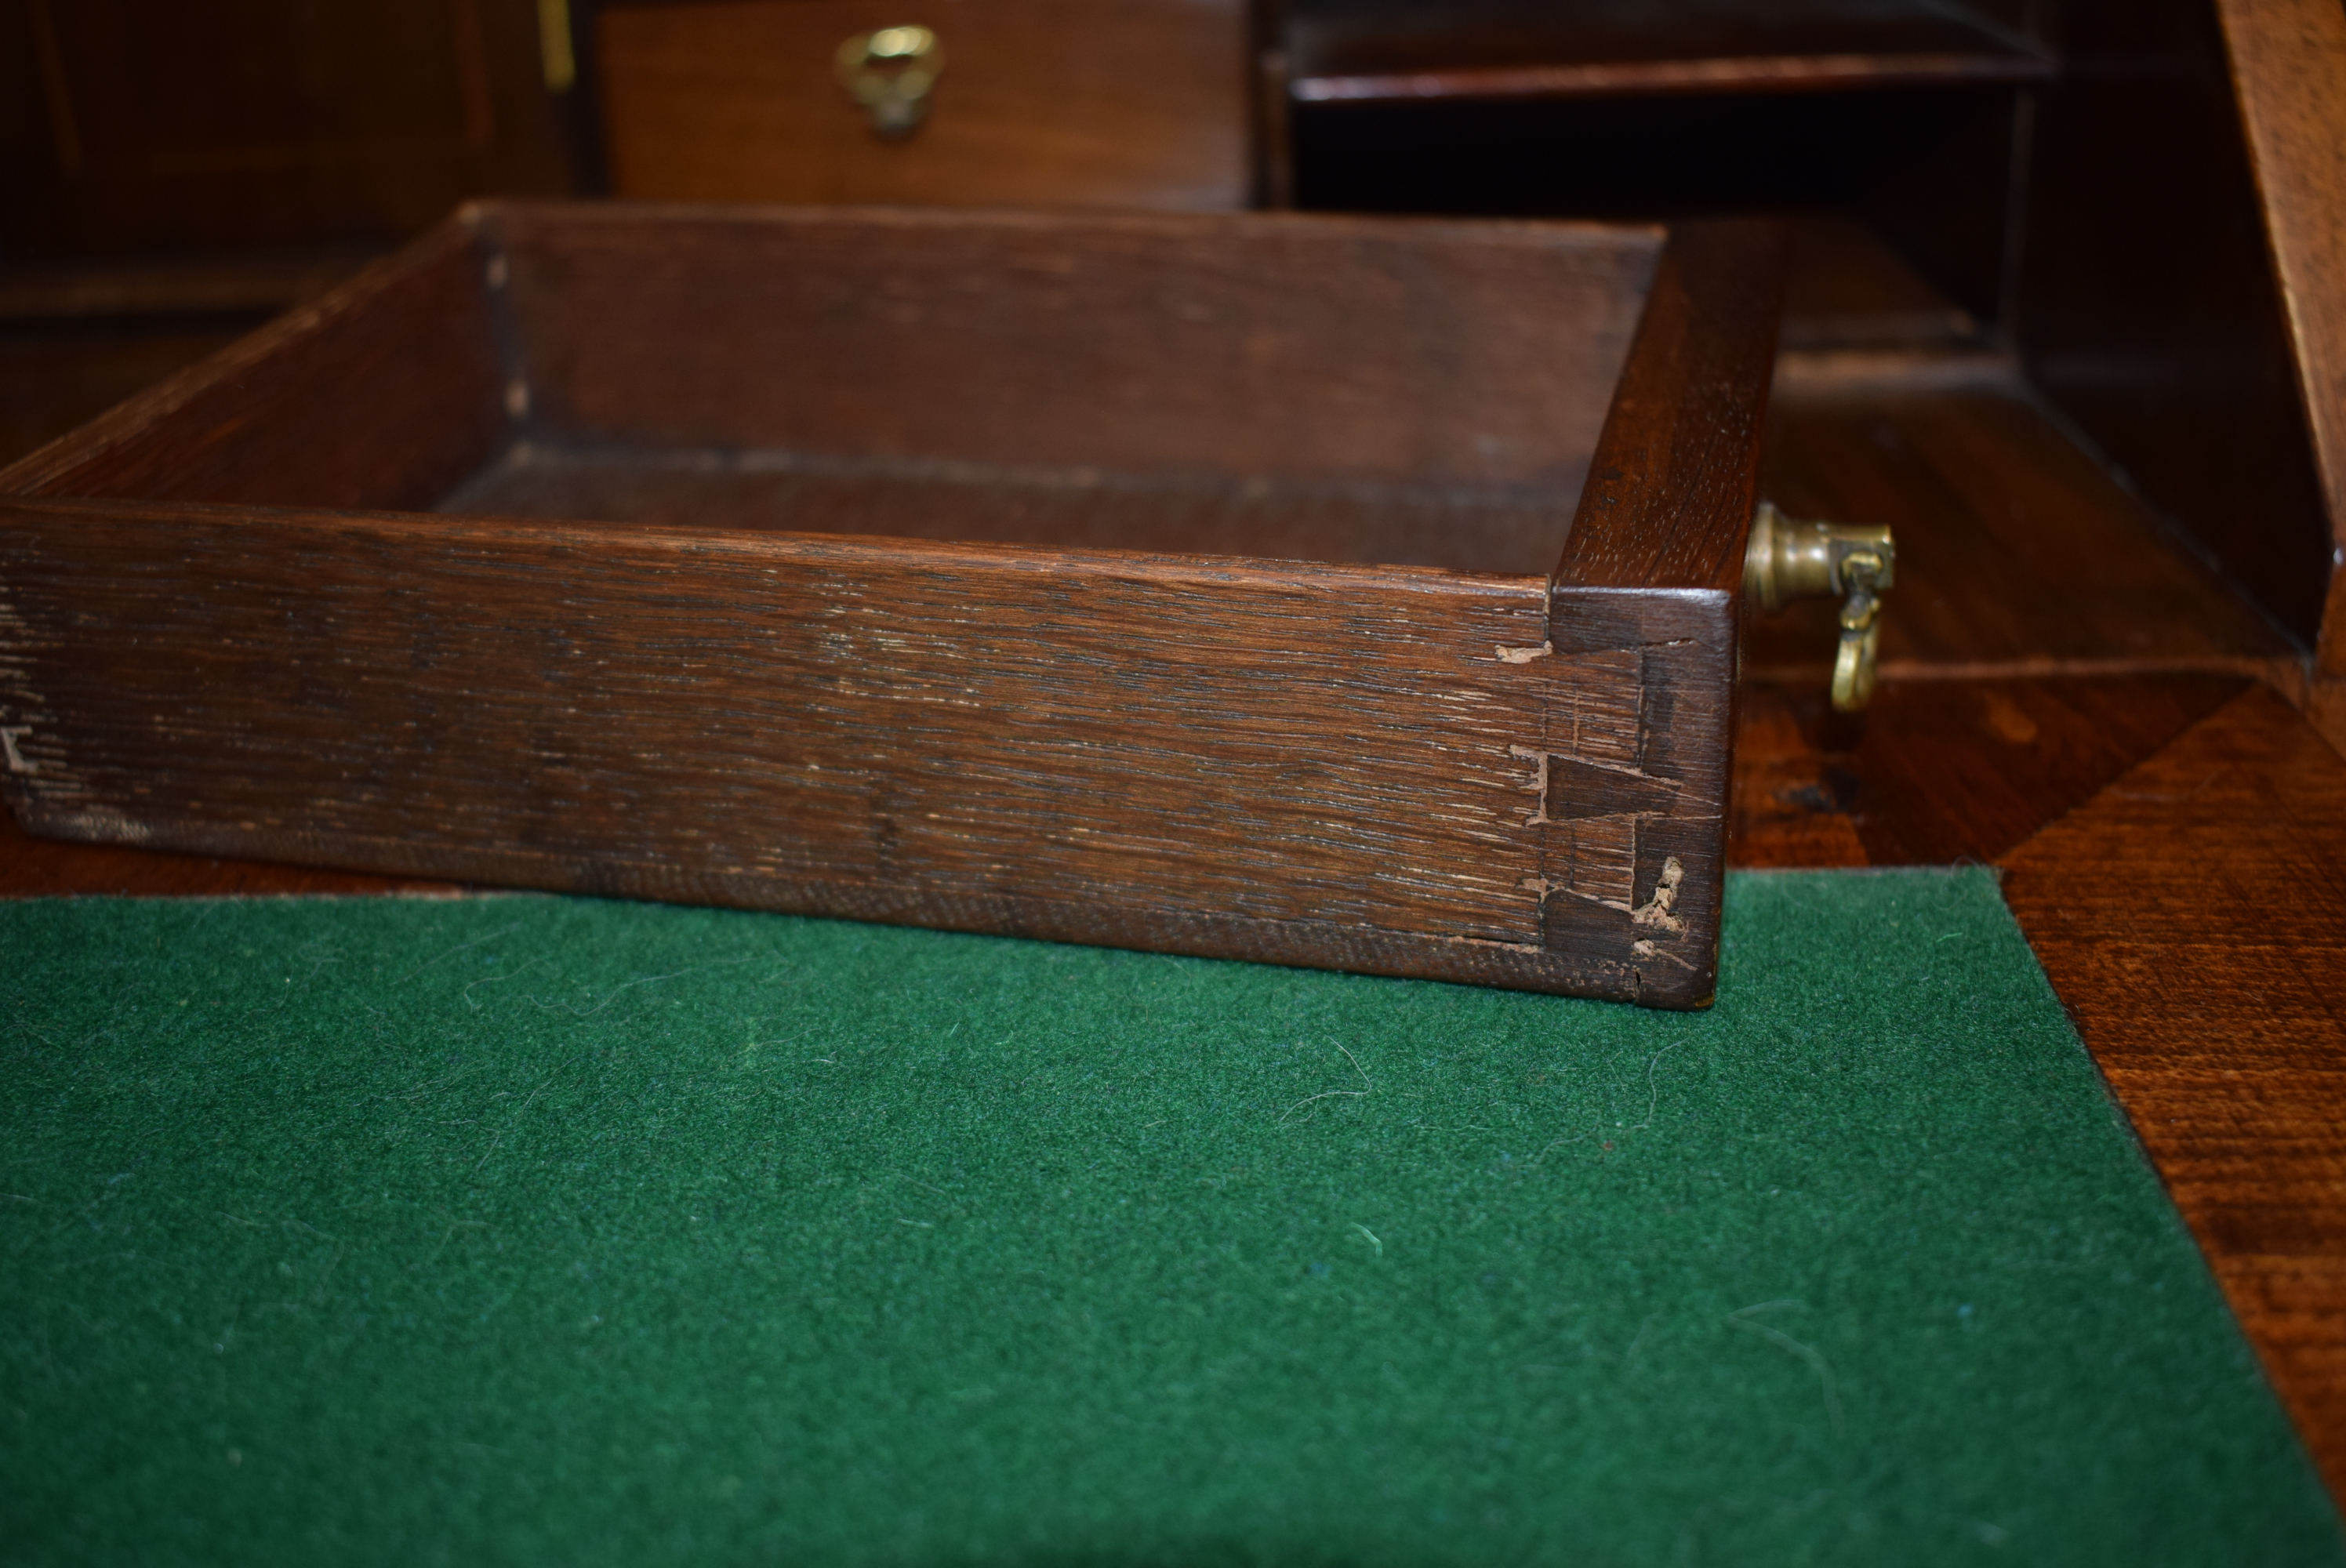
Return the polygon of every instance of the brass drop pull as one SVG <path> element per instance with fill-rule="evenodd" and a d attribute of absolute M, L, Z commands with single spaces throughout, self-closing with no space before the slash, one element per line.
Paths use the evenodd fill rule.
<path fill-rule="evenodd" d="M 1773 613 L 1792 598 L 1844 596 L 1831 687 L 1832 705 L 1839 711 L 1852 712 L 1866 707 L 1874 687 L 1882 592 L 1894 585 L 1895 545 L 1888 525 L 1851 525 L 1792 520 L 1764 500 L 1753 518 L 1745 564 L 1744 584 L 1747 598 L 1763 612 Z"/>
<path fill-rule="evenodd" d="M 917 129 L 928 114 L 930 94 L 945 65 L 944 52 L 937 35 L 925 26 L 900 25 L 851 36 L 842 42 L 835 55 L 835 75 L 851 97 L 868 112 L 874 134 L 890 140 L 903 139 Z"/>

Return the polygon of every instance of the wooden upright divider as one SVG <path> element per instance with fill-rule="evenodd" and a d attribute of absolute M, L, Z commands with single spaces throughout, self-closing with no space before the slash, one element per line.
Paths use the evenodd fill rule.
<path fill-rule="evenodd" d="M 1782 250 L 1771 226 L 1730 222 L 1655 229 L 1275 217 L 1086 217 L 872 209 L 641 209 L 523 205 L 477 209 L 339 291 L 0 474 L 0 705 L 9 804 L 34 834 L 577 891 L 766 908 L 1698 1006 L 1716 975 L 1742 540 L 1754 501 Z M 1261 542 L 1254 555 L 1184 553 L 1198 535 Z"/>

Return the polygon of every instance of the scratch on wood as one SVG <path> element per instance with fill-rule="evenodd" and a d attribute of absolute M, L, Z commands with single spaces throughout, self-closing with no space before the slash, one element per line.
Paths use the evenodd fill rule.
<path fill-rule="evenodd" d="M 1515 647 L 1498 646 L 1494 650 L 1498 662 L 1513 665 L 1525 665 L 1536 659 L 1552 656 L 1554 652 L 1553 643 L 1545 641 L 1535 647 Z"/>
<path fill-rule="evenodd" d="M 0 727 L 0 751 L 5 751 L 5 763 L 11 772 L 25 775 L 33 775 L 39 771 L 38 766 L 22 755 L 18 746 L 19 738 L 28 737 L 34 732 L 31 726 L 15 726 L 12 727 Z"/>
<path fill-rule="evenodd" d="M 1545 950 L 1538 944 L 1504 942 L 1451 934 L 1438 936 L 1432 939 L 1447 945 L 1482 948 L 1533 955 L 1544 955 Z"/>
<path fill-rule="evenodd" d="M 103 808 L 57 813 L 43 821 L 42 828 L 46 836 L 79 838 L 97 843 L 144 844 L 152 835 L 148 826 L 115 810 Z"/>

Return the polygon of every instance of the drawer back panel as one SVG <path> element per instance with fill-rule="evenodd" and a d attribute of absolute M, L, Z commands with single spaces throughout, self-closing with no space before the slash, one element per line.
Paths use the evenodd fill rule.
<path fill-rule="evenodd" d="M 488 227 L 510 262 L 506 295 L 530 440 L 620 447 L 774 452 L 1198 478 L 1442 487 L 1570 500 L 1600 431 L 1661 245 L 1658 230 L 1588 225 L 1423 222 L 1263 215 L 1171 218 L 859 209 L 564 209 L 522 205 L 492 211 Z"/>

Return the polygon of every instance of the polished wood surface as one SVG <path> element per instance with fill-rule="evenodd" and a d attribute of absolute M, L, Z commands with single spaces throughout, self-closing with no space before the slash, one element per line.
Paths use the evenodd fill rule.
<path fill-rule="evenodd" d="M 1251 152 L 1249 22 L 1244 0 L 1006 0 L 935 6 L 916 17 L 892 0 L 728 0 L 706 5 L 613 5 L 600 15 L 600 53 L 613 188 L 628 197 L 716 200 L 865 201 L 1220 209 L 1246 207 L 1256 176 Z M 845 37 L 915 19 L 934 27 L 947 57 L 926 123 L 903 141 L 882 141 L 833 76 L 833 54 Z"/>
<path fill-rule="evenodd" d="M 1729 862 L 1749 867 L 1908 865 L 1994 860 L 2060 818 L 2249 687 L 2239 677 L 2188 674 L 1887 682 L 1862 715 L 1835 714 L 1821 682 L 1747 685 L 1739 694 L 1734 830 Z"/>
<path fill-rule="evenodd" d="M 2346 1020 L 2339 985 L 2346 972 L 2346 892 L 2334 871 L 2346 861 L 2346 762 L 2271 691 L 2253 687 L 2004 860 L 2007 901 L 2193 1231 L 2333 1490 L 2346 1494 Z"/>
<path fill-rule="evenodd" d="M 196 5 L 171 0 L 21 0 L 0 10 L 0 252 L 15 260 L 215 247 L 291 246 L 402 239 L 434 223 L 460 200 L 477 194 L 564 194 L 577 188 L 581 164 L 559 96 L 547 91 L 534 0 L 250 0 L 236 5 Z"/>
<path fill-rule="evenodd" d="M 1977 12 L 1908 0 L 1799 0 L 1760 6 L 1711 0 L 1607 0 L 1563 7 L 1535 0 L 1474 0 L 1446 5 L 1403 0 L 1365 5 L 1290 0 L 1286 42 L 1294 97 L 1310 102 L 1757 92 L 2039 81 L 2051 76 L 2051 61 L 2022 37 Z"/>
<path fill-rule="evenodd" d="M 2234 87 L 2262 203 L 2267 239 L 2272 255 L 2335 547 L 2346 560 L 2346 7 L 2319 0 L 2218 0 Z M 2318 640 L 2308 712 L 2334 745 L 2346 746 L 2346 572 L 2332 568 Z"/>

